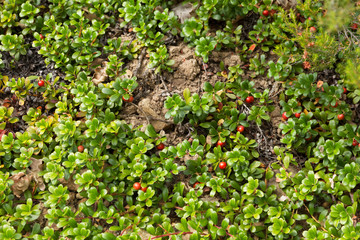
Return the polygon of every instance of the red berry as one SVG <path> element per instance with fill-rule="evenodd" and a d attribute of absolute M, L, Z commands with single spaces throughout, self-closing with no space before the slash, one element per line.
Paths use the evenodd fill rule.
<path fill-rule="evenodd" d="M 354 138 L 353 141 L 352 146 L 355 146 L 359 144 Z"/>
<path fill-rule="evenodd" d="M 126 100 L 123 96 L 122 98 L 124 102 L 132 102 L 134 98 L 132 97 L 134 96 L 130 96 L 128 100 Z"/>
<path fill-rule="evenodd" d="M 358 29 L 358 25 L 355 23 L 354 23 L 351 25 L 351 29 L 355 31 Z"/>
<path fill-rule="evenodd" d="M 358 146 L 360 147 L 360 142 Z"/>
<path fill-rule="evenodd" d="M 269 11 L 268 10 L 264 10 L 262 14 L 266 17 L 269 15 Z"/>
<path fill-rule="evenodd" d="M 133 188 L 136 190 L 140 190 L 141 188 L 141 184 L 139 182 L 135 182 L 133 185 Z"/>
<path fill-rule="evenodd" d="M 147 187 L 141 187 L 141 191 L 146 192 L 147 191 Z"/>
<path fill-rule="evenodd" d="M 165 147 L 166 146 L 162 143 L 161 143 L 155 147 L 159 150 L 163 150 Z"/>
<path fill-rule="evenodd" d="M 194 182 L 193 188 L 195 188 L 199 183 L 200 185 L 200 182 L 196 182 L 195 184 Z"/>
<path fill-rule="evenodd" d="M 343 88 L 343 93 L 346 94 L 347 92 L 347 90 L 344 86 Z"/>
<path fill-rule="evenodd" d="M 84 151 L 84 147 L 81 145 L 80 144 L 77 148 L 78 152 L 83 152 Z"/>
<path fill-rule="evenodd" d="M 252 103 L 254 101 L 254 97 L 252 96 L 248 96 L 245 101 L 248 103 Z"/>
<path fill-rule="evenodd" d="M 315 33 L 317 30 L 315 27 L 310 27 L 310 32 Z"/>
<path fill-rule="evenodd" d="M 309 141 L 312 139 L 312 136 L 309 137 L 304 140 Z"/>
<path fill-rule="evenodd" d="M 38 81 L 38 85 L 39 87 L 43 87 L 45 83 L 43 80 L 39 80 L 41 81 Z"/>
<path fill-rule="evenodd" d="M 288 120 L 288 116 L 287 118 L 286 113 L 285 111 L 282 115 L 282 117 L 284 120 Z"/>
<path fill-rule="evenodd" d="M 41 34 L 39 34 L 40 38 L 40 39 L 44 39 L 45 37 Z"/>
<path fill-rule="evenodd" d="M 217 143 L 217 146 L 224 147 L 225 146 L 225 142 L 223 142 L 219 140 Z"/>
<path fill-rule="evenodd" d="M 344 114 L 340 114 L 337 116 L 338 120 L 342 121 L 340 120 L 343 120 L 345 118 Z"/>
<path fill-rule="evenodd" d="M 298 118 L 300 118 L 301 114 L 302 113 L 295 113 L 295 117 Z"/>
<path fill-rule="evenodd" d="M 219 165 L 220 170 L 221 169 L 225 169 L 227 165 L 226 162 L 220 162 Z"/>
<path fill-rule="evenodd" d="M 245 127 L 241 125 L 237 127 L 237 131 L 241 133 L 242 132 L 245 130 Z"/>

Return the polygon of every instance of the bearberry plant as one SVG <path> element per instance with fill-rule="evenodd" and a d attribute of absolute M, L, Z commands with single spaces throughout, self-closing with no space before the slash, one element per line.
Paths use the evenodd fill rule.
<path fill-rule="evenodd" d="M 347 0 L 286 1 L 230 0 L 178 1 L 150 0 L 69 1 L 7 0 L 0 3 L 0 239 L 26 239 L 31 240 L 60 239 L 129 240 L 153 239 L 230 240 L 255 239 L 360 239 L 360 214 L 358 208 L 360 202 L 359 53 L 359 2 Z M 36 52 L 46 65 L 36 73 L 19 70 Z M 149 97 L 161 101 L 160 110 L 155 112 L 145 106 Z M 190 84 L 180 91 L 172 89 L 183 83 Z M 191 81 L 182 77 L 193 69 Z M 189 67 L 190 58 L 195 69 Z"/>

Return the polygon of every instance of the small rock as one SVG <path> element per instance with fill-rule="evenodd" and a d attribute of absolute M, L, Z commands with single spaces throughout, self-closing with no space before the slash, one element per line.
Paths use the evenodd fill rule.
<path fill-rule="evenodd" d="M 277 4 L 281 6 L 285 9 L 287 10 L 291 8 L 294 9 L 296 9 L 297 1 L 298 0 L 276 0 L 276 4 Z"/>
<path fill-rule="evenodd" d="M 148 117 L 152 117 L 158 119 L 164 119 L 164 118 L 158 115 L 152 107 L 154 105 L 149 98 L 144 98 L 146 99 L 141 100 L 138 105 L 139 107 L 142 111 L 137 112 L 141 115 L 144 115 L 144 112 Z M 171 123 L 162 122 L 164 121 L 152 120 L 150 118 L 150 123 L 152 124 L 154 128 L 157 132 L 163 129 L 168 127 L 170 124 Z"/>
<path fill-rule="evenodd" d="M 237 55 L 232 52 L 219 52 L 213 51 L 212 54 L 211 59 L 215 62 L 219 62 L 223 61 L 225 66 L 234 66 L 240 64 L 242 62 L 239 55 Z"/>
<path fill-rule="evenodd" d="M 196 76 L 200 73 L 200 68 L 196 60 L 194 59 L 189 59 L 191 60 L 186 60 L 182 63 L 179 65 L 178 69 L 174 74 L 174 78 L 176 79 L 180 78 L 184 78 L 188 81 L 194 80 Z"/>
<path fill-rule="evenodd" d="M 241 62 L 240 56 L 238 55 L 232 54 L 234 55 L 231 55 L 224 59 L 224 65 L 227 66 L 234 66 L 240 64 Z"/>

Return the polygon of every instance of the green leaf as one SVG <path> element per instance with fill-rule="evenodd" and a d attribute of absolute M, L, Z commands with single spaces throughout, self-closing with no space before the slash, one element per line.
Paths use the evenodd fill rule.
<path fill-rule="evenodd" d="M 146 135 L 152 138 L 156 138 L 158 135 L 154 128 L 150 123 L 149 125 L 147 125 L 145 132 Z"/>
<path fill-rule="evenodd" d="M 104 94 L 109 95 L 113 95 L 115 92 L 109 88 L 103 88 L 102 91 Z"/>
<path fill-rule="evenodd" d="M 175 62 L 175 60 L 172 60 L 172 59 L 166 62 L 167 67 L 168 66 L 172 66 Z"/>
<path fill-rule="evenodd" d="M 189 104 L 191 101 L 192 100 L 191 95 L 189 88 L 185 88 L 183 94 L 186 104 Z"/>
<path fill-rule="evenodd" d="M 120 94 L 115 94 L 111 96 L 109 100 L 112 102 L 114 102 L 119 101 L 120 97 Z"/>
<path fill-rule="evenodd" d="M 211 92 L 213 90 L 213 86 L 208 82 L 205 82 L 204 85 L 203 89 L 204 87 L 204 91 L 209 92 Z"/>
<path fill-rule="evenodd" d="M 211 123 L 207 122 L 203 123 L 201 123 L 200 126 L 204 128 L 210 128 L 211 127 Z"/>

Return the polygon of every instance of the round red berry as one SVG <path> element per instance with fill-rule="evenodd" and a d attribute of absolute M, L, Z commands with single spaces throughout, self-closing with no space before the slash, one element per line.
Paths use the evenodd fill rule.
<path fill-rule="evenodd" d="M 355 31 L 358 29 L 358 25 L 355 23 L 354 23 L 351 25 L 351 29 Z"/>
<path fill-rule="evenodd" d="M 254 101 L 254 97 L 252 96 L 248 96 L 245 101 L 248 103 L 252 103 Z"/>
<path fill-rule="evenodd" d="M 147 187 L 141 187 L 141 191 L 146 192 L 147 191 Z"/>
<path fill-rule="evenodd" d="M 130 96 L 129 99 L 126 100 L 123 96 L 122 98 L 124 102 L 132 102 L 134 98 L 132 97 L 134 96 Z"/>
<path fill-rule="evenodd" d="M 219 165 L 220 170 L 221 169 L 225 169 L 227 165 L 226 162 L 220 162 Z"/>
<path fill-rule="evenodd" d="M 344 86 L 343 88 L 343 93 L 346 94 L 347 92 L 347 90 Z"/>
<path fill-rule="evenodd" d="M 219 140 L 217 143 L 217 146 L 224 147 L 225 146 L 225 142 L 223 142 Z"/>
<path fill-rule="evenodd" d="M 336 102 L 334 106 L 331 107 L 335 107 L 334 108 L 338 106 L 338 102 Z"/>
<path fill-rule="evenodd" d="M 83 152 L 84 151 L 84 147 L 81 145 L 80 144 L 77 148 L 78 152 Z"/>
<path fill-rule="evenodd" d="M 241 133 L 242 132 L 245 130 L 245 127 L 241 125 L 237 127 L 237 131 Z"/>
<path fill-rule="evenodd" d="M 136 190 L 140 190 L 141 188 L 141 184 L 139 182 L 135 182 L 133 185 L 133 188 Z"/>
<path fill-rule="evenodd" d="M 338 120 L 342 121 L 340 120 L 343 120 L 345 118 L 344 114 L 340 114 L 337 116 Z"/>
<path fill-rule="evenodd" d="M 295 113 L 295 117 L 298 118 L 300 118 L 301 114 L 302 113 Z"/>
<path fill-rule="evenodd" d="M 261 13 L 266 17 L 268 16 L 270 12 L 267 10 L 265 10 Z"/>
<path fill-rule="evenodd" d="M 43 87 L 45 84 L 46 83 L 42 80 L 40 80 L 39 82 L 38 80 L 38 85 L 39 87 Z"/>
<path fill-rule="evenodd" d="M 315 27 L 310 27 L 310 32 L 315 33 L 317 30 Z"/>
<path fill-rule="evenodd" d="M 166 146 L 162 143 L 161 143 L 155 147 L 159 150 L 163 150 L 165 147 Z"/>
<path fill-rule="evenodd" d="M 282 117 L 284 120 L 288 120 L 288 116 L 287 118 L 286 113 L 285 111 L 282 115 Z"/>
<path fill-rule="evenodd" d="M 39 34 L 40 38 L 40 39 L 44 39 L 45 37 L 41 34 Z"/>
<path fill-rule="evenodd" d="M 353 141 L 352 146 L 357 146 L 359 144 L 354 138 Z"/>
<path fill-rule="evenodd" d="M 195 188 L 199 183 L 200 185 L 200 182 L 196 182 L 195 184 L 194 182 L 193 188 Z"/>

